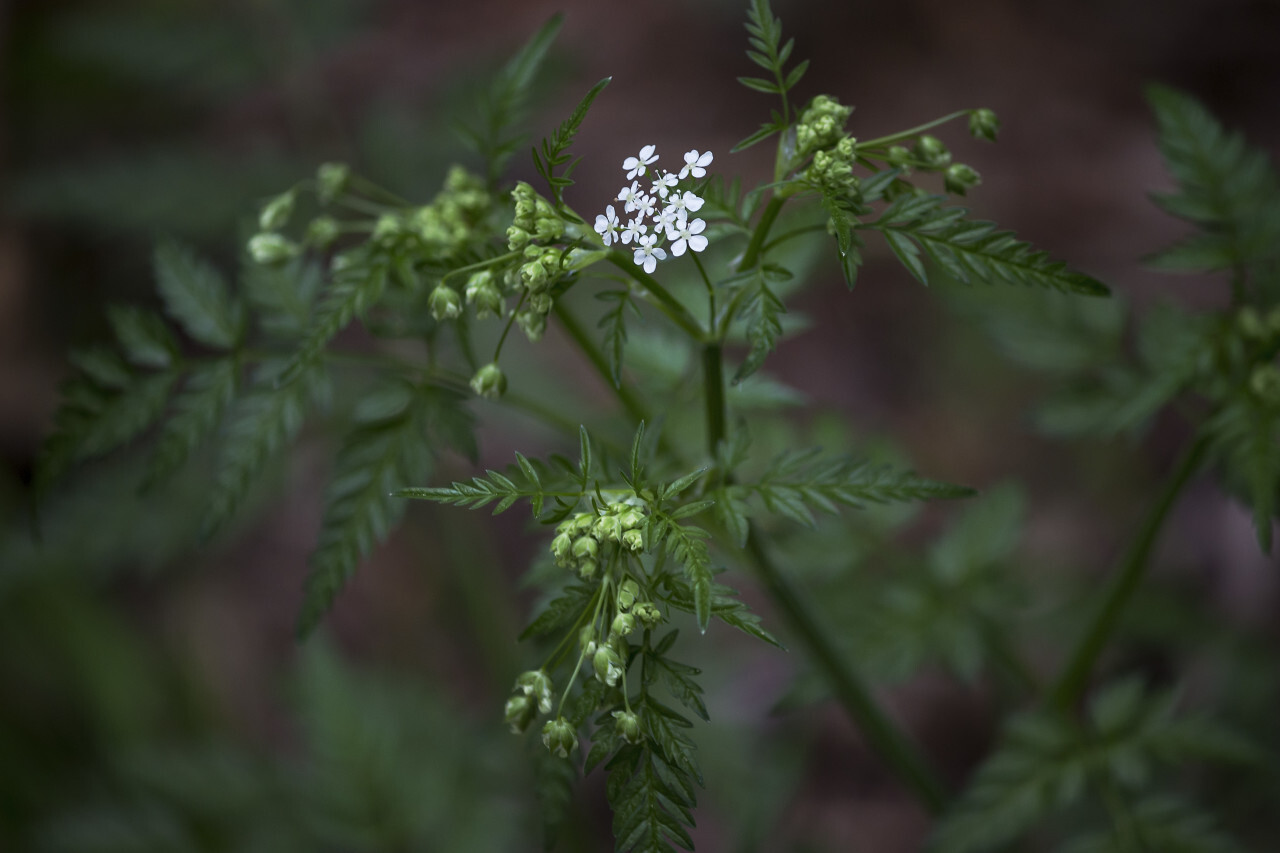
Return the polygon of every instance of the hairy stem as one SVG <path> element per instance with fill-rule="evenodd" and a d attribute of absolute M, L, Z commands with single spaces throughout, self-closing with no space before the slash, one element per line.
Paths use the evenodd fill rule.
<path fill-rule="evenodd" d="M 1066 710 L 1076 704 L 1086 688 L 1092 671 L 1122 613 L 1145 574 L 1151 550 L 1169 512 L 1184 486 L 1199 467 L 1208 446 L 1208 438 L 1202 434 L 1186 451 L 1158 499 L 1151 509 L 1119 568 L 1109 581 L 1104 598 L 1086 632 L 1081 638 L 1049 694 L 1049 701 L 1055 707 Z"/>
<path fill-rule="evenodd" d="M 791 628 L 806 648 L 812 661 L 823 673 L 846 712 L 874 750 L 889 766 L 923 806 L 932 814 L 940 814 L 946 807 L 949 796 L 932 768 L 911 741 L 877 704 L 868 687 L 843 658 L 831 638 L 820 626 L 812 609 L 803 599 L 800 592 L 770 560 L 754 528 L 748 534 L 746 549 L 771 599 L 789 623 Z"/>

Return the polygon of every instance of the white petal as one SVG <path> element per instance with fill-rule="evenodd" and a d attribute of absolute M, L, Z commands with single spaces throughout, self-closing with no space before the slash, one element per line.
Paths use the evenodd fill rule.
<path fill-rule="evenodd" d="M 708 246 L 708 240 L 706 237 L 699 235 L 689 237 L 689 247 L 695 252 L 702 252 Z"/>
<path fill-rule="evenodd" d="M 684 238 L 682 238 L 672 243 L 671 250 L 672 255 L 678 257 L 683 255 L 686 249 L 686 242 Z"/>

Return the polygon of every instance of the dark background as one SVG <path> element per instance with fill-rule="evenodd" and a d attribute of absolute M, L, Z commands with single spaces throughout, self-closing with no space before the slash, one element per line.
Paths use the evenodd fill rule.
<path fill-rule="evenodd" d="M 27 842 L 91 801 L 100 765 L 159 731 L 183 743 L 215 734 L 260 757 L 299 751 L 288 682 L 299 658 L 291 629 L 320 512 L 326 449 L 305 441 L 268 510 L 216 546 L 192 549 L 181 542 L 183 518 L 100 503 L 129 499 L 86 488 L 64 500 L 66 524 L 49 535 L 66 554 L 54 571 L 25 572 L 26 484 L 54 408 L 68 347 L 107 338 L 104 303 L 151 300 L 150 249 L 157 236 L 176 235 L 230 270 L 256 205 L 327 160 L 340 159 L 410 199 L 429 200 L 451 159 L 465 156 L 450 128 L 485 77 L 557 9 L 568 15 L 538 88 L 530 125 L 535 138 L 550 132 L 597 79 L 612 74 L 574 146 L 584 157 L 568 201 L 583 213 L 601 208 L 618 183 L 617 162 L 648 142 L 672 158 L 691 147 L 714 150 L 718 172 L 759 181 L 769 167 L 768 145 L 731 157 L 727 150 L 766 119 L 770 101 L 733 81 L 755 70 L 744 57 L 743 4 L 736 0 L 613 2 L 258 0 L 208 1 L 0 2 L 0 475 L 0 495 L 12 513 L 0 602 L 7 639 L 0 654 L 0 746 L 28 745 L 5 774 L 0 841 Z M 1167 186 L 1142 88 L 1157 81 L 1185 89 L 1263 149 L 1277 148 L 1280 4 L 1223 0 L 837 3 L 776 0 L 775 9 L 799 56 L 813 59 L 799 96 L 829 93 L 857 107 L 849 126 L 856 137 L 876 137 L 963 107 L 992 107 L 1005 124 L 997 146 L 973 142 L 958 123 L 942 134 L 984 178 L 965 203 L 1141 305 L 1166 295 L 1204 306 L 1220 303 L 1221 282 L 1151 274 L 1140 261 L 1184 232 L 1146 199 Z M 1012 478 L 1028 484 L 1030 553 L 1067 553 L 1084 572 L 1107 565 L 1184 434 L 1176 423 L 1159 423 L 1147 444 L 1095 447 L 1089 461 L 1033 434 L 1024 414 L 1041 389 L 980 350 L 980 339 L 884 255 L 873 251 L 855 292 L 846 292 L 834 269 L 795 306 L 821 321 L 779 351 L 767 368 L 808 393 L 818 410 L 848 415 L 862 434 L 895 434 L 922 473 L 984 487 Z M 406 529 L 364 566 L 331 615 L 333 643 L 347 660 L 426 686 L 443 716 L 488 744 L 510 676 L 524 661 L 513 643 L 528 597 L 507 591 L 531 545 L 518 522 L 415 510 Z M 714 719 L 756 745 L 750 755 L 708 726 L 709 786 L 699 818 L 698 849 L 846 849 L 854 836 L 869 850 L 915 849 L 923 818 L 869 758 L 846 722 L 827 706 L 779 721 L 769 716 L 792 664 L 728 643 L 741 662 L 709 673 Z M 1275 566 L 1257 554 L 1246 512 L 1202 483 L 1179 506 L 1166 545 L 1212 611 L 1244 625 L 1275 624 Z M 958 778 L 990 737 L 981 691 L 926 677 L 888 698 Z M 770 762 L 769 809 L 728 788 L 756 761 Z M 597 777 L 580 786 L 582 840 L 604 831 Z M 520 439 L 497 427 L 485 433 L 484 461 L 503 465 Z M 750 848 L 740 815 L 759 808 L 763 847 Z M 503 803 L 531 803 L 519 780 L 502 789 Z M 530 162 L 517 156 L 511 177 L 534 178 Z M 499 740 L 486 753 L 518 752 L 515 740 Z M 487 575 L 461 568 L 476 560 L 493 564 Z"/>

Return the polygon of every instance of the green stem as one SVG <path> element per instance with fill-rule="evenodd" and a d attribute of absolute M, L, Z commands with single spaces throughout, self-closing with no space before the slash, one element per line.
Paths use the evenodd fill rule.
<path fill-rule="evenodd" d="M 754 230 L 750 241 L 738 266 L 740 270 L 750 269 L 755 266 L 771 227 L 776 220 L 786 200 L 785 196 L 775 194 L 770 200 L 763 212 Z"/>
<path fill-rule="evenodd" d="M 855 145 L 858 150 L 874 148 L 908 139 L 933 128 L 949 122 L 957 118 L 969 115 L 973 110 L 960 110 L 918 126 L 886 136 L 859 142 Z"/>
<path fill-rule="evenodd" d="M 831 638 L 819 625 L 812 609 L 803 599 L 800 592 L 770 560 L 754 528 L 748 534 L 746 548 L 767 591 L 830 684 L 837 698 L 872 747 L 931 814 L 941 814 L 950 798 L 933 770 L 915 746 L 877 704 L 868 687 L 842 657 Z"/>
<path fill-rule="evenodd" d="M 1081 638 L 1049 695 L 1049 701 L 1055 707 L 1066 710 L 1078 702 L 1087 686 L 1090 674 L 1124 609 L 1144 576 L 1152 547 L 1170 511 L 1182 489 L 1199 467 L 1208 447 L 1208 437 L 1202 435 L 1188 448 L 1157 501 L 1152 507 L 1116 574 L 1110 580 L 1104 598 L 1086 632 Z"/>
<path fill-rule="evenodd" d="M 691 337 L 694 341 L 702 341 L 706 336 L 706 332 L 684 305 L 667 291 L 658 281 L 637 267 L 627 255 L 620 251 L 612 250 L 607 255 L 608 260 L 621 269 L 654 297 L 663 313 Z"/>
<path fill-rule="evenodd" d="M 708 453 L 714 460 L 719 443 L 726 435 L 726 407 L 722 361 L 722 346 L 717 343 L 709 343 L 703 346 L 702 356 Z"/>
<path fill-rule="evenodd" d="M 553 309 L 558 319 L 572 340 L 613 391 L 633 422 L 650 421 L 647 410 L 642 402 L 638 399 L 633 390 L 624 384 L 615 385 L 612 378 L 612 372 L 603 354 L 576 317 L 571 313 L 562 300 L 556 300 Z"/>

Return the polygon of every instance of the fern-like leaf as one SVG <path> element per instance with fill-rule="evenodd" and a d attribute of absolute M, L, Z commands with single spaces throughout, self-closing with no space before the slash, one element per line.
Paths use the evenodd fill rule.
<path fill-rule="evenodd" d="M 755 277 L 741 307 L 741 315 L 747 322 L 746 333 L 751 346 L 748 354 L 733 376 L 732 383 L 736 384 L 756 372 L 770 353 L 775 349 L 778 338 L 782 335 L 781 315 L 786 312 L 785 306 L 769 287 L 763 269 Z"/>
<path fill-rule="evenodd" d="M 710 536 L 705 530 L 691 525 L 679 525 L 660 515 L 649 522 L 657 529 L 650 532 L 650 540 L 655 538 L 664 542 L 668 554 L 676 560 L 683 568 L 687 579 L 695 617 L 701 632 L 705 633 L 710 621 L 712 610 L 712 575 L 709 550 L 706 541 Z"/>
<path fill-rule="evenodd" d="M 346 438 L 337 458 L 335 473 L 326 494 L 326 505 L 318 544 L 310 559 L 311 571 L 306 582 L 306 592 L 298 626 L 299 636 L 305 637 L 317 625 L 359 563 L 379 541 L 383 541 L 405 511 L 406 505 L 391 494 L 401 484 L 426 478 L 430 470 L 431 448 L 427 430 L 429 414 L 433 406 L 459 406 L 460 399 L 452 395 L 445 399 L 436 391 L 398 383 L 375 391 L 357 405 L 356 426 Z"/>
<path fill-rule="evenodd" d="M 268 265 L 246 261 L 242 268 L 240 281 L 247 298 L 255 310 L 256 322 L 265 334 L 278 338 L 295 339 L 303 336 L 310 327 L 316 297 L 320 290 L 323 276 L 320 264 L 311 259 L 299 257 L 282 264 Z"/>
<path fill-rule="evenodd" d="M 901 196 L 883 212 L 878 220 L 856 226 L 879 231 L 902 263 L 915 278 L 927 285 L 928 275 L 919 250 L 954 278 L 963 283 L 999 283 L 1046 288 L 1085 295 L 1102 296 L 1109 294 L 1108 288 L 1097 280 L 1068 268 L 1064 263 L 1052 260 L 1046 253 L 1016 239 L 1012 233 L 998 231 L 994 223 L 966 219 L 967 209 L 942 207 L 945 196 Z"/>
<path fill-rule="evenodd" d="M 711 615 L 731 626 L 780 649 L 785 649 L 781 642 L 762 626 L 760 618 L 737 595 L 736 590 L 713 582 L 709 590 Z M 696 609 L 692 588 L 681 579 L 668 576 L 663 580 L 668 591 L 665 599 L 670 606 L 684 612 L 695 613 Z"/>
<path fill-rule="evenodd" d="M 612 302 L 613 306 L 601 317 L 597 327 L 603 330 L 603 347 L 609 368 L 610 376 L 615 388 L 621 387 L 621 373 L 627 336 L 626 323 L 626 313 L 628 308 L 638 317 L 639 312 L 631 298 L 630 291 L 625 290 L 598 292 L 595 296 L 603 301 Z"/>
<path fill-rule="evenodd" d="M 1206 427 L 1212 438 L 1214 451 L 1224 460 L 1229 481 L 1241 486 L 1240 490 L 1252 510 L 1254 526 L 1260 549 L 1269 554 L 1273 544 L 1273 528 L 1280 505 L 1280 423 L 1280 406 L 1257 399 L 1247 390 L 1233 397 Z"/>
<path fill-rule="evenodd" d="M 177 346 L 170 331 L 161 318 L 154 313 L 137 307 L 114 306 L 108 309 L 108 317 L 124 355 L 131 364 L 144 368 L 163 369 L 171 366 L 177 354 Z"/>
<path fill-rule="evenodd" d="M 564 205 L 563 191 L 574 183 L 570 177 L 576 163 L 568 152 L 574 138 L 594 100 L 613 78 L 607 77 L 597 82 L 587 93 L 571 115 L 553 133 L 549 139 L 543 139 L 540 154 L 536 147 L 532 152 L 536 168 L 549 185 L 555 204 L 562 214 L 576 219 Z M 560 174 L 555 173 L 563 167 Z"/>
<path fill-rule="evenodd" d="M 157 286 L 168 314 L 196 341 L 217 349 L 231 349 L 239 344 L 245 329 L 245 313 L 242 304 L 233 298 L 222 276 L 216 268 L 195 256 L 190 250 L 172 240 L 158 243 L 154 253 L 154 269 Z"/>
<path fill-rule="evenodd" d="M 564 15 L 558 12 L 546 22 L 497 74 L 488 89 L 479 99 L 479 121 L 476 127 L 458 127 L 461 134 L 486 162 L 488 183 L 495 187 L 504 172 L 508 160 L 521 146 L 524 135 L 516 129 L 524 119 L 532 83 L 563 23 Z"/>
<path fill-rule="evenodd" d="M 174 401 L 174 412 L 161 429 L 144 481 L 147 487 L 154 485 L 180 467 L 197 447 L 214 432 L 235 396 L 240 376 L 240 367 L 234 358 L 227 358 L 193 369 L 182 392 Z"/>
<path fill-rule="evenodd" d="M 912 473 L 855 462 L 846 458 L 822 456 L 820 448 L 785 453 L 776 459 L 767 472 L 755 483 L 734 484 L 726 488 L 727 495 L 745 503 L 750 496 L 759 499 L 767 511 L 807 526 L 814 525 L 813 510 L 835 513 L 840 505 L 860 509 L 868 504 L 961 498 L 975 494 L 973 489 L 919 477 Z"/>
<path fill-rule="evenodd" d="M 381 298 L 386 288 L 388 274 L 385 264 L 375 261 L 370 263 L 357 260 L 335 273 L 331 284 L 315 312 L 309 329 L 301 346 L 279 378 L 279 385 L 289 385 L 317 362 L 329 342 L 358 315 L 362 315 Z M 367 250 L 361 250 L 361 255 L 367 254 Z"/>
<path fill-rule="evenodd" d="M 1265 152 L 1249 147 L 1241 135 L 1227 132 L 1199 102 L 1187 95 L 1165 87 L 1153 86 L 1146 92 L 1159 124 L 1159 146 L 1168 168 L 1179 186 L 1176 192 L 1153 196 L 1167 212 L 1200 225 L 1200 233 L 1151 259 L 1158 266 L 1172 269 L 1217 270 L 1242 266 L 1259 259 L 1276 257 L 1280 230 L 1280 186 Z"/>
<path fill-rule="evenodd" d="M 218 463 L 218 474 L 209 498 L 209 508 L 205 524 L 205 535 L 212 535 L 231 519 L 270 460 L 297 435 L 312 404 L 328 394 L 328 376 L 321 371 L 312 370 L 305 373 L 299 380 L 277 389 L 274 380 L 280 365 L 273 363 L 262 366 L 257 376 L 253 390 L 239 401 L 229 425 Z"/>

